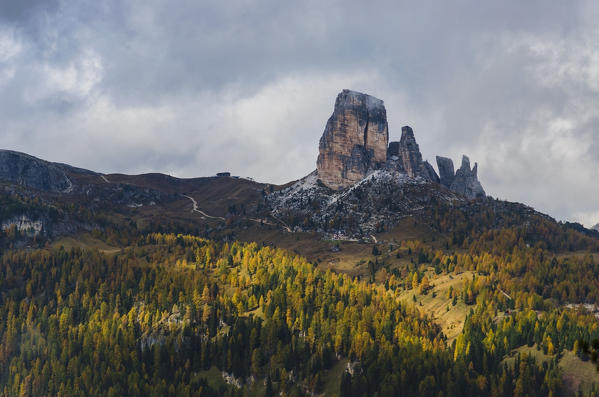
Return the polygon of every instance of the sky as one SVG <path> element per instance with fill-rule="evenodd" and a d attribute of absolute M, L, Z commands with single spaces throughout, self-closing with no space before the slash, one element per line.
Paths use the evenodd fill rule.
<path fill-rule="evenodd" d="M 479 180 L 492 197 L 525 203 L 560 220 L 578 221 L 589 227 L 599 222 L 599 28 L 599 2 L 574 0 L 548 2 L 543 0 L 487 2 L 478 0 L 434 1 L 330 1 L 230 0 L 224 1 L 88 0 L 0 0 L 0 147 L 105 173 L 132 173 L 161 172 L 180 177 L 208 176 L 223 171 L 269 183 L 284 183 L 304 176 L 315 169 L 319 140 L 338 94 L 344 87 L 370 94 L 385 101 L 391 140 L 399 140 L 402 125 L 412 126 L 424 157 L 434 164 L 435 154 L 451 157 L 458 166 L 463 153 L 479 164 Z"/>

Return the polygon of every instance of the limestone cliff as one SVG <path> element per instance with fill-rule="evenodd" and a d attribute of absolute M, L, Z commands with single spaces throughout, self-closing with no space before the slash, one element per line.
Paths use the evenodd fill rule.
<path fill-rule="evenodd" d="M 337 97 L 333 113 L 328 121 L 323 134 L 320 140 L 317 164 L 318 177 L 327 187 L 337 190 L 350 186 L 364 178 L 371 171 L 382 167 L 387 159 L 388 131 L 386 112 L 383 101 L 368 95 L 344 89 Z"/>

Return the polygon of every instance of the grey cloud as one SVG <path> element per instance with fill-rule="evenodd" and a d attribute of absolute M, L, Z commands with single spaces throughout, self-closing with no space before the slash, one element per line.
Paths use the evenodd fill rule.
<path fill-rule="evenodd" d="M 35 16 L 41 12 L 52 12 L 56 10 L 58 6 L 58 1 L 52 0 L 20 0 L 16 1 L 12 0 L 0 0 L 0 20 L 11 23 L 21 23 Z"/>

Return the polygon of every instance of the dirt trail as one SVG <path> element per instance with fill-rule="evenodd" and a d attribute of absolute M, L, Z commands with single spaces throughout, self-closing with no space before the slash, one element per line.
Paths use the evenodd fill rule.
<path fill-rule="evenodd" d="M 225 220 L 225 218 L 217 216 L 212 216 L 207 214 L 199 209 L 198 206 L 197 201 L 193 198 L 191 196 L 183 195 L 185 197 L 191 200 L 193 205 L 193 207 L 192 212 L 196 212 L 200 213 L 203 216 L 207 218 L 214 219 Z"/>
<path fill-rule="evenodd" d="M 273 216 L 274 219 L 282 225 L 277 224 L 276 224 L 265 219 L 255 218 L 246 218 L 252 221 L 258 223 L 277 227 L 283 225 L 282 226 L 287 232 L 292 232 L 291 228 L 289 227 L 282 221 Z M 190 196 L 186 195 L 182 195 L 192 201 L 193 207 L 191 212 L 196 212 L 200 213 L 203 217 L 212 219 L 225 220 L 225 218 L 217 216 L 212 216 L 207 214 L 203 211 L 198 208 L 198 205 L 196 200 Z"/>

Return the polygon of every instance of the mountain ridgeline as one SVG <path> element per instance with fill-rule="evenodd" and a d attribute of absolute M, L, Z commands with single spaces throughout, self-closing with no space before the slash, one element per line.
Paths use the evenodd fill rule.
<path fill-rule="evenodd" d="M 337 97 L 332 114 L 320 139 L 316 170 L 300 180 L 280 186 L 255 182 L 251 179 L 225 176 L 182 179 L 160 174 L 129 175 L 100 173 L 42 160 L 26 154 L 5 150 L 0 151 L 0 221 L 4 235 L 19 236 L 23 241 L 32 238 L 41 241 L 79 232 L 126 230 L 133 234 L 161 231 L 194 232 L 209 238 L 252 239 L 271 229 L 286 232 L 310 232 L 345 239 L 370 239 L 373 234 L 392 231 L 407 217 L 453 240 L 461 241 L 469 235 L 512 225 L 537 225 L 548 222 L 551 227 L 564 233 L 575 231 L 586 237 L 595 237 L 599 234 L 580 225 L 560 224 L 522 204 L 505 202 L 487 197 L 478 179 L 478 163 L 471 168 L 469 157 L 463 156 L 461 167 L 455 170 L 451 158 L 436 156 L 439 175 L 430 163 L 423 159 L 412 128 L 403 126 L 400 141 L 390 141 L 386 110 L 383 101 L 363 93 L 343 89 Z M 536 244 L 538 232 L 528 232 L 529 243 Z M 555 240 L 561 245 L 568 241 L 556 235 Z M 471 222 L 484 214 L 485 221 Z M 257 233 L 246 232 L 257 228 Z"/>

